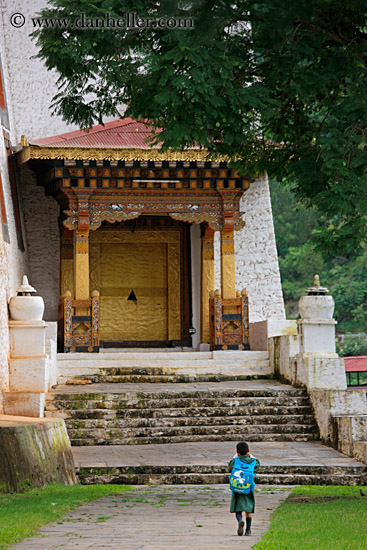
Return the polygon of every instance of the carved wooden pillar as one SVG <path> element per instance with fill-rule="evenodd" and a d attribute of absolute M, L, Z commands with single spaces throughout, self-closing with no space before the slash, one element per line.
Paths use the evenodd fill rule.
<path fill-rule="evenodd" d="M 209 307 L 209 293 L 214 290 L 215 284 L 214 244 L 214 231 L 208 226 L 202 226 L 201 255 L 201 330 L 200 337 L 201 343 L 210 343 L 210 330 Z"/>
<path fill-rule="evenodd" d="M 63 227 L 61 238 L 60 261 L 60 295 L 63 295 L 66 291 L 70 290 L 72 298 L 74 295 L 74 282 L 73 249 L 73 232 Z"/>
<path fill-rule="evenodd" d="M 78 225 L 74 232 L 74 286 L 75 300 L 90 300 L 89 277 L 89 226 L 90 222 L 89 215 L 89 199 L 92 192 L 83 190 L 82 191 L 74 190 L 78 201 Z M 86 314 L 86 311 L 79 310 L 77 313 L 80 315 Z"/>
<path fill-rule="evenodd" d="M 236 298 L 235 266 L 234 236 L 234 228 L 229 229 L 225 227 L 221 232 L 221 286 L 222 298 L 227 299 Z"/>
<path fill-rule="evenodd" d="M 76 230 L 74 233 L 74 278 L 75 300 L 86 300 L 90 299 L 89 286 L 89 231 L 84 231 Z"/>
<path fill-rule="evenodd" d="M 223 299 L 232 299 L 236 297 L 235 266 L 234 234 L 235 226 L 235 214 L 238 209 L 238 200 L 236 192 L 230 189 L 217 190 L 221 196 L 222 200 L 223 225 L 221 233 L 221 293 Z"/>

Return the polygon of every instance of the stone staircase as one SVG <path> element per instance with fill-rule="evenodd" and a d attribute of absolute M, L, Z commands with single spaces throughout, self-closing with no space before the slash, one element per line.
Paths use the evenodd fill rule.
<path fill-rule="evenodd" d="M 238 383 L 225 381 L 213 384 L 203 383 L 185 384 L 176 383 L 174 388 L 161 391 L 139 387 L 134 391 L 131 387 L 110 388 L 97 384 L 84 389 L 83 393 L 64 393 L 68 387 L 59 387 L 56 392 L 51 394 L 46 406 L 47 414 L 51 416 L 63 416 L 67 425 L 69 436 L 73 445 L 126 445 L 153 444 L 227 440 L 231 441 L 239 438 L 254 441 L 307 441 L 317 438 L 317 428 L 306 392 L 301 389 L 290 388 L 285 390 L 267 389 L 237 389 Z"/>
<path fill-rule="evenodd" d="M 318 441 L 318 431 L 309 399 L 305 390 L 274 381 L 266 352 L 210 352 L 198 353 L 180 352 L 116 353 L 109 352 L 97 354 L 58 354 L 59 385 L 49 393 L 46 405 L 46 417 L 64 417 L 72 445 L 92 456 L 95 449 L 122 449 L 139 449 L 166 448 L 177 444 L 184 450 L 193 445 L 197 448 L 212 444 L 217 445 L 244 439 L 252 443 L 289 445 Z M 141 465 L 137 459 L 111 467 L 106 461 L 87 460 L 78 470 L 81 483 L 220 483 L 228 481 L 226 465 L 210 463 L 190 464 L 183 455 L 181 463 L 170 464 L 169 454 L 162 464 Z M 366 474 L 359 465 L 344 471 L 343 466 L 301 465 L 289 464 L 266 465 L 261 470 L 260 483 L 289 484 L 359 484 Z M 90 381 L 85 385 L 78 385 L 82 381 Z"/>

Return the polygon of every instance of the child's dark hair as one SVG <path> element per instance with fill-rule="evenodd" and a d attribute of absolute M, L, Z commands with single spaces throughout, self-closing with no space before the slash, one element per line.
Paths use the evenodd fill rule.
<path fill-rule="evenodd" d="M 242 441 L 238 443 L 236 447 L 237 452 L 240 456 L 245 455 L 249 452 L 249 446 L 246 442 Z"/>

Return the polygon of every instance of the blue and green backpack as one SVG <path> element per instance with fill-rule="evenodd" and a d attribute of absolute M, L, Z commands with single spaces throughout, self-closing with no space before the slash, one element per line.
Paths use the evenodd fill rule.
<path fill-rule="evenodd" d="M 241 460 L 239 456 L 234 459 L 234 465 L 232 471 L 230 475 L 229 482 L 230 488 L 233 492 L 243 494 L 247 494 L 254 490 L 255 486 L 255 479 L 256 475 L 254 472 L 256 464 L 256 460 L 254 460 L 250 463 L 246 463 Z"/>

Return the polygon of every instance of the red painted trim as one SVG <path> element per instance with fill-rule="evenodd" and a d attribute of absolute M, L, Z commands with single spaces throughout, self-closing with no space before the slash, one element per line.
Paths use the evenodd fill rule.
<path fill-rule="evenodd" d="M 358 356 L 354 357 L 344 357 L 345 368 L 346 372 L 367 372 L 367 356 Z"/>

